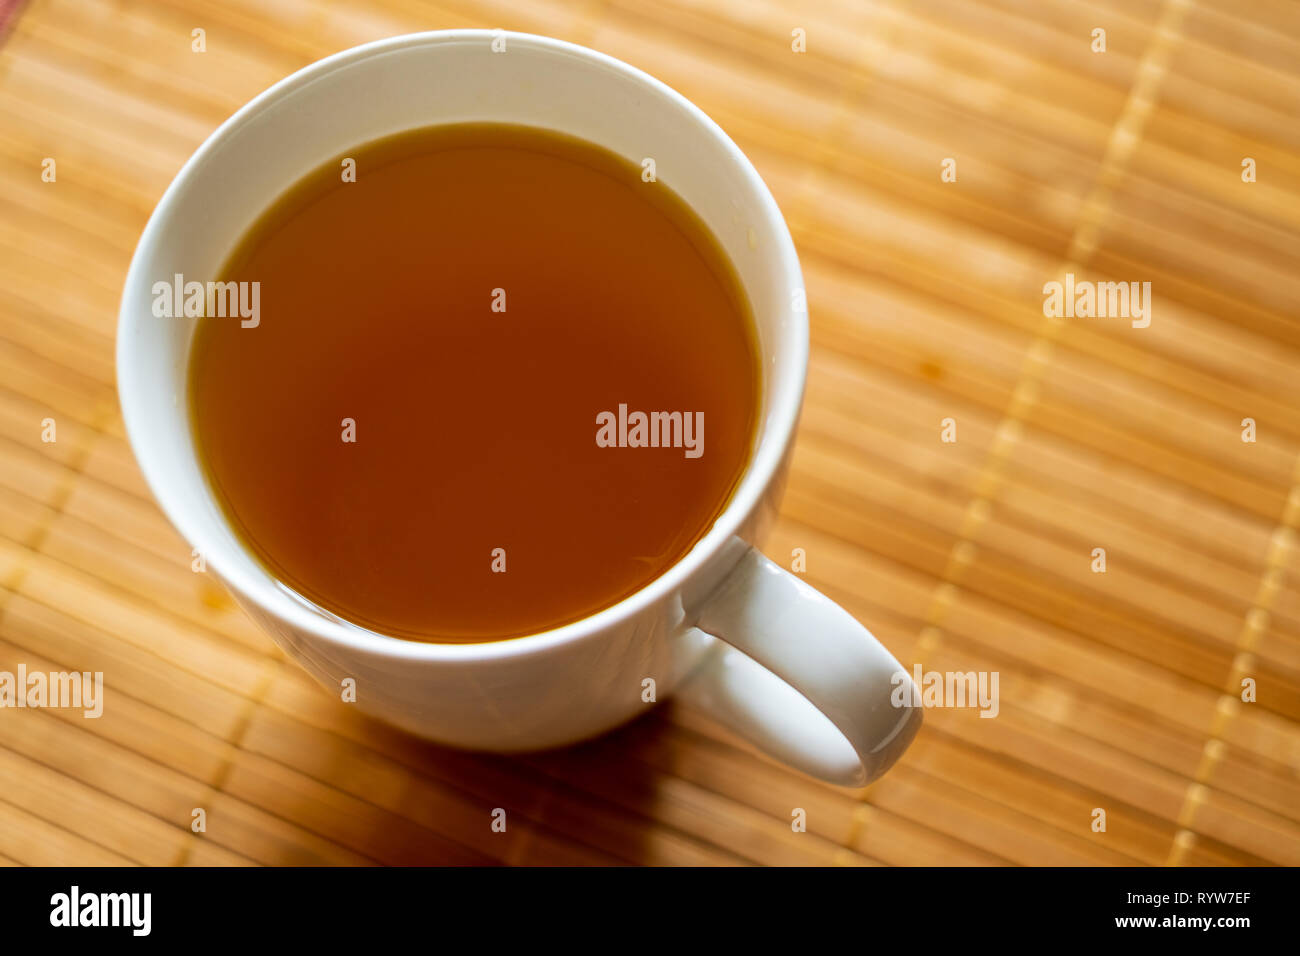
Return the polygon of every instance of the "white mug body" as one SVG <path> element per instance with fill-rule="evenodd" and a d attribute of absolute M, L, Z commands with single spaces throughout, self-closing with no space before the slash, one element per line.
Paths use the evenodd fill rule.
<path fill-rule="evenodd" d="M 515 751 L 559 746 L 598 734 L 643 713 L 729 648 L 696 625 L 713 595 L 761 541 L 776 514 L 800 408 L 808 358 L 808 327 L 800 266 L 786 224 L 762 179 L 734 143 L 702 112 L 665 85 L 611 57 L 557 40 L 499 31 L 457 30 L 393 37 L 327 57 L 274 85 L 221 125 L 188 161 L 158 204 L 135 253 L 122 298 L 117 355 L 119 390 L 127 431 L 144 476 L 169 519 L 247 611 L 287 653 L 335 695 L 354 680 L 356 708 L 420 736 L 463 748 Z M 460 122 L 513 123 L 559 131 L 595 143 L 647 169 L 686 201 L 712 231 L 735 267 L 755 317 L 762 367 L 761 404 L 750 464 L 720 517 L 685 557 L 641 591 L 581 621 L 528 637 L 476 644 L 436 644 L 398 640 L 358 628 L 315 608 L 273 579 L 228 526 L 199 468 L 188 412 L 188 356 L 195 320 L 157 317 L 150 312 L 155 282 L 215 279 L 224 260 L 256 217 L 306 173 L 366 142 L 409 128 Z M 844 783 L 863 783 L 895 760 L 920 718 L 877 711 L 874 704 L 893 658 L 873 652 L 870 712 L 835 687 L 845 706 L 814 706 L 802 681 L 827 681 L 836 661 L 814 661 L 794 683 L 805 695 L 776 693 L 775 713 L 760 699 L 750 710 L 775 726 L 748 736 L 811 772 Z M 821 749 L 771 740 L 784 734 L 780 721 L 794 721 L 840 740 Z M 872 725 L 848 748 L 823 713 Z M 808 588 L 789 594 L 817 615 L 839 610 Z M 785 685 L 747 657 L 727 663 L 729 682 L 748 666 L 775 684 Z M 697 696 L 720 709 L 715 688 Z M 745 694 L 754 694 L 755 678 L 743 681 Z"/>

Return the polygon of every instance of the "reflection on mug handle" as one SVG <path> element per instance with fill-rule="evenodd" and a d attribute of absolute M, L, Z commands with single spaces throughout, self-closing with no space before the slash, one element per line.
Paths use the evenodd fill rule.
<path fill-rule="evenodd" d="M 913 701 L 913 682 L 890 652 L 844 609 L 751 547 L 720 586 L 706 599 L 697 620 L 698 629 L 725 642 L 675 693 L 677 698 L 695 706 L 774 757 L 819 778 L 845 786 L 862 787 L 879 777 L 901 756 L 922 724 L 920 707 L 894 705 L 891 700 Z"/>

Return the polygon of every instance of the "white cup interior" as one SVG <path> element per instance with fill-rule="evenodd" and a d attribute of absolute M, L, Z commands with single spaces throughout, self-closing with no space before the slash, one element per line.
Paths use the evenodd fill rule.
<path fill-rule="evenodd" d="M 161 200 L 136 251 L 123 294 L 118 341 L 119 391 L 127 429 L 145 477 L 170 520 L 228 584 L 272 613 L 332 640 L 373 641 L 375 636 L 313 613 L 284 591 L 241 546 L 212 498 L 197 462 L 187 414 L 186 375 L 194 319 L 153 317 L 153 284 L 180 274 L 197 281 L 212 280 L 241 235 L 274 200 L 308 171 L 362 143 L 407 129 L 434 124 L 477 121 L 511 122 L 552 129 L 592 141 L 634 162 L 653 157 L 659 179 L 685 199 L 712 229 L 736 268 L 754 310 L 764 370 L 759 434 L 751 466 L 726 511 L 687 557 L 644 590 L 594 617 L 624 613 L 651 590 L 678 582 L 730 536 L 769 482 L 794 427 L 802 391 L 807 349 L 806 320 L 793 304 L 803 282 L 787 229 L 763 182 L 734 144 L 700 111 L 666 86 L 616 60 L 571 44 L 523 34 L 468 30 L 417 34 L 380 41 L 323 59 L 270 88 L 224 123 L 191 158 Z M 485 645 L 432 645 L 393 641 L 412 655 L 462 655 L 534 641 L 538 636 Z M 493 36 L 505 38 L 505 52 L 493 52 Z M 547 633 L 560 640 L 571 625 Z"/>

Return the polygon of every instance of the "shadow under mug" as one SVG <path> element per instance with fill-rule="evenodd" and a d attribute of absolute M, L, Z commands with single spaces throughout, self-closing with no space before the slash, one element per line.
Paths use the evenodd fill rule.
<path fill-rule="evenodd" d="M 775 516 L 801 404 L 808 353 L 808 333 L 799 263 L 784 221 L 763 181 L 732 141 L 695 106 L 655 79 L 603 54 L 549 38 L 500 31 L 456 30 L 393 37 L 329 56 L 270 87 L 221 125 L 182 168 L 154 211 L 134 255 L 122 298 L 117 345 L 118 386 L 127 433 L 144 475 L 166 515 L 241 605 L 290 656 L 336 694 L 348 677 L 355 681 L 356 707 L 415 734 L 458 747 L 508 752 L 561 746 L 609 730 L 674 692 L 774 757 L 830 782 L 859 787 L 878 777 L 901 755 L 921 725 L 921 709 L 890 703 L 913 700 L 911 680 L 887 650 L 843 609 L 755 550 Z M 636 163 L 653 157 L 658 178 L 681 196 L 709 226 L 734 264 L 754 310 L 764 371 L 758 433 L 750 464 L 721 517 L 683 559 L 637 593 L 581 621 L 522 638 L 479 644 L 428 644 L 385 637 L 321 612 L 273 579 L 237 539 L 211 495 L 197 460 L 187 412 L 187 357 L 195 320 L 154 317 L 152 286 L 176 276 L 213 279 L 232 246 L 259 214 L 309 170 L 370 140 L 422 125 L 477 121 L 514 123 L 556 130 L 596 143 Z"/>

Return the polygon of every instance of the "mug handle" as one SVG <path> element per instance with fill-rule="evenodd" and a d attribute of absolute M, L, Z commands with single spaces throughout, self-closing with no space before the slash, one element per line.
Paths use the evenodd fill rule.
<path fill-rule="evenodd" d="M 902 755 L 922 723 L 921 707 L 912 706 L 914 682 L 888 650 L 843 608 L 750 546 L 733 570 L 706 599 L 697 619 L 697 629 L 724 642 L 674 693 L 677 698 L 695 706 L 770 755 L 813 776 L 842 786 L 861 787 L 878 778 Z"/>

